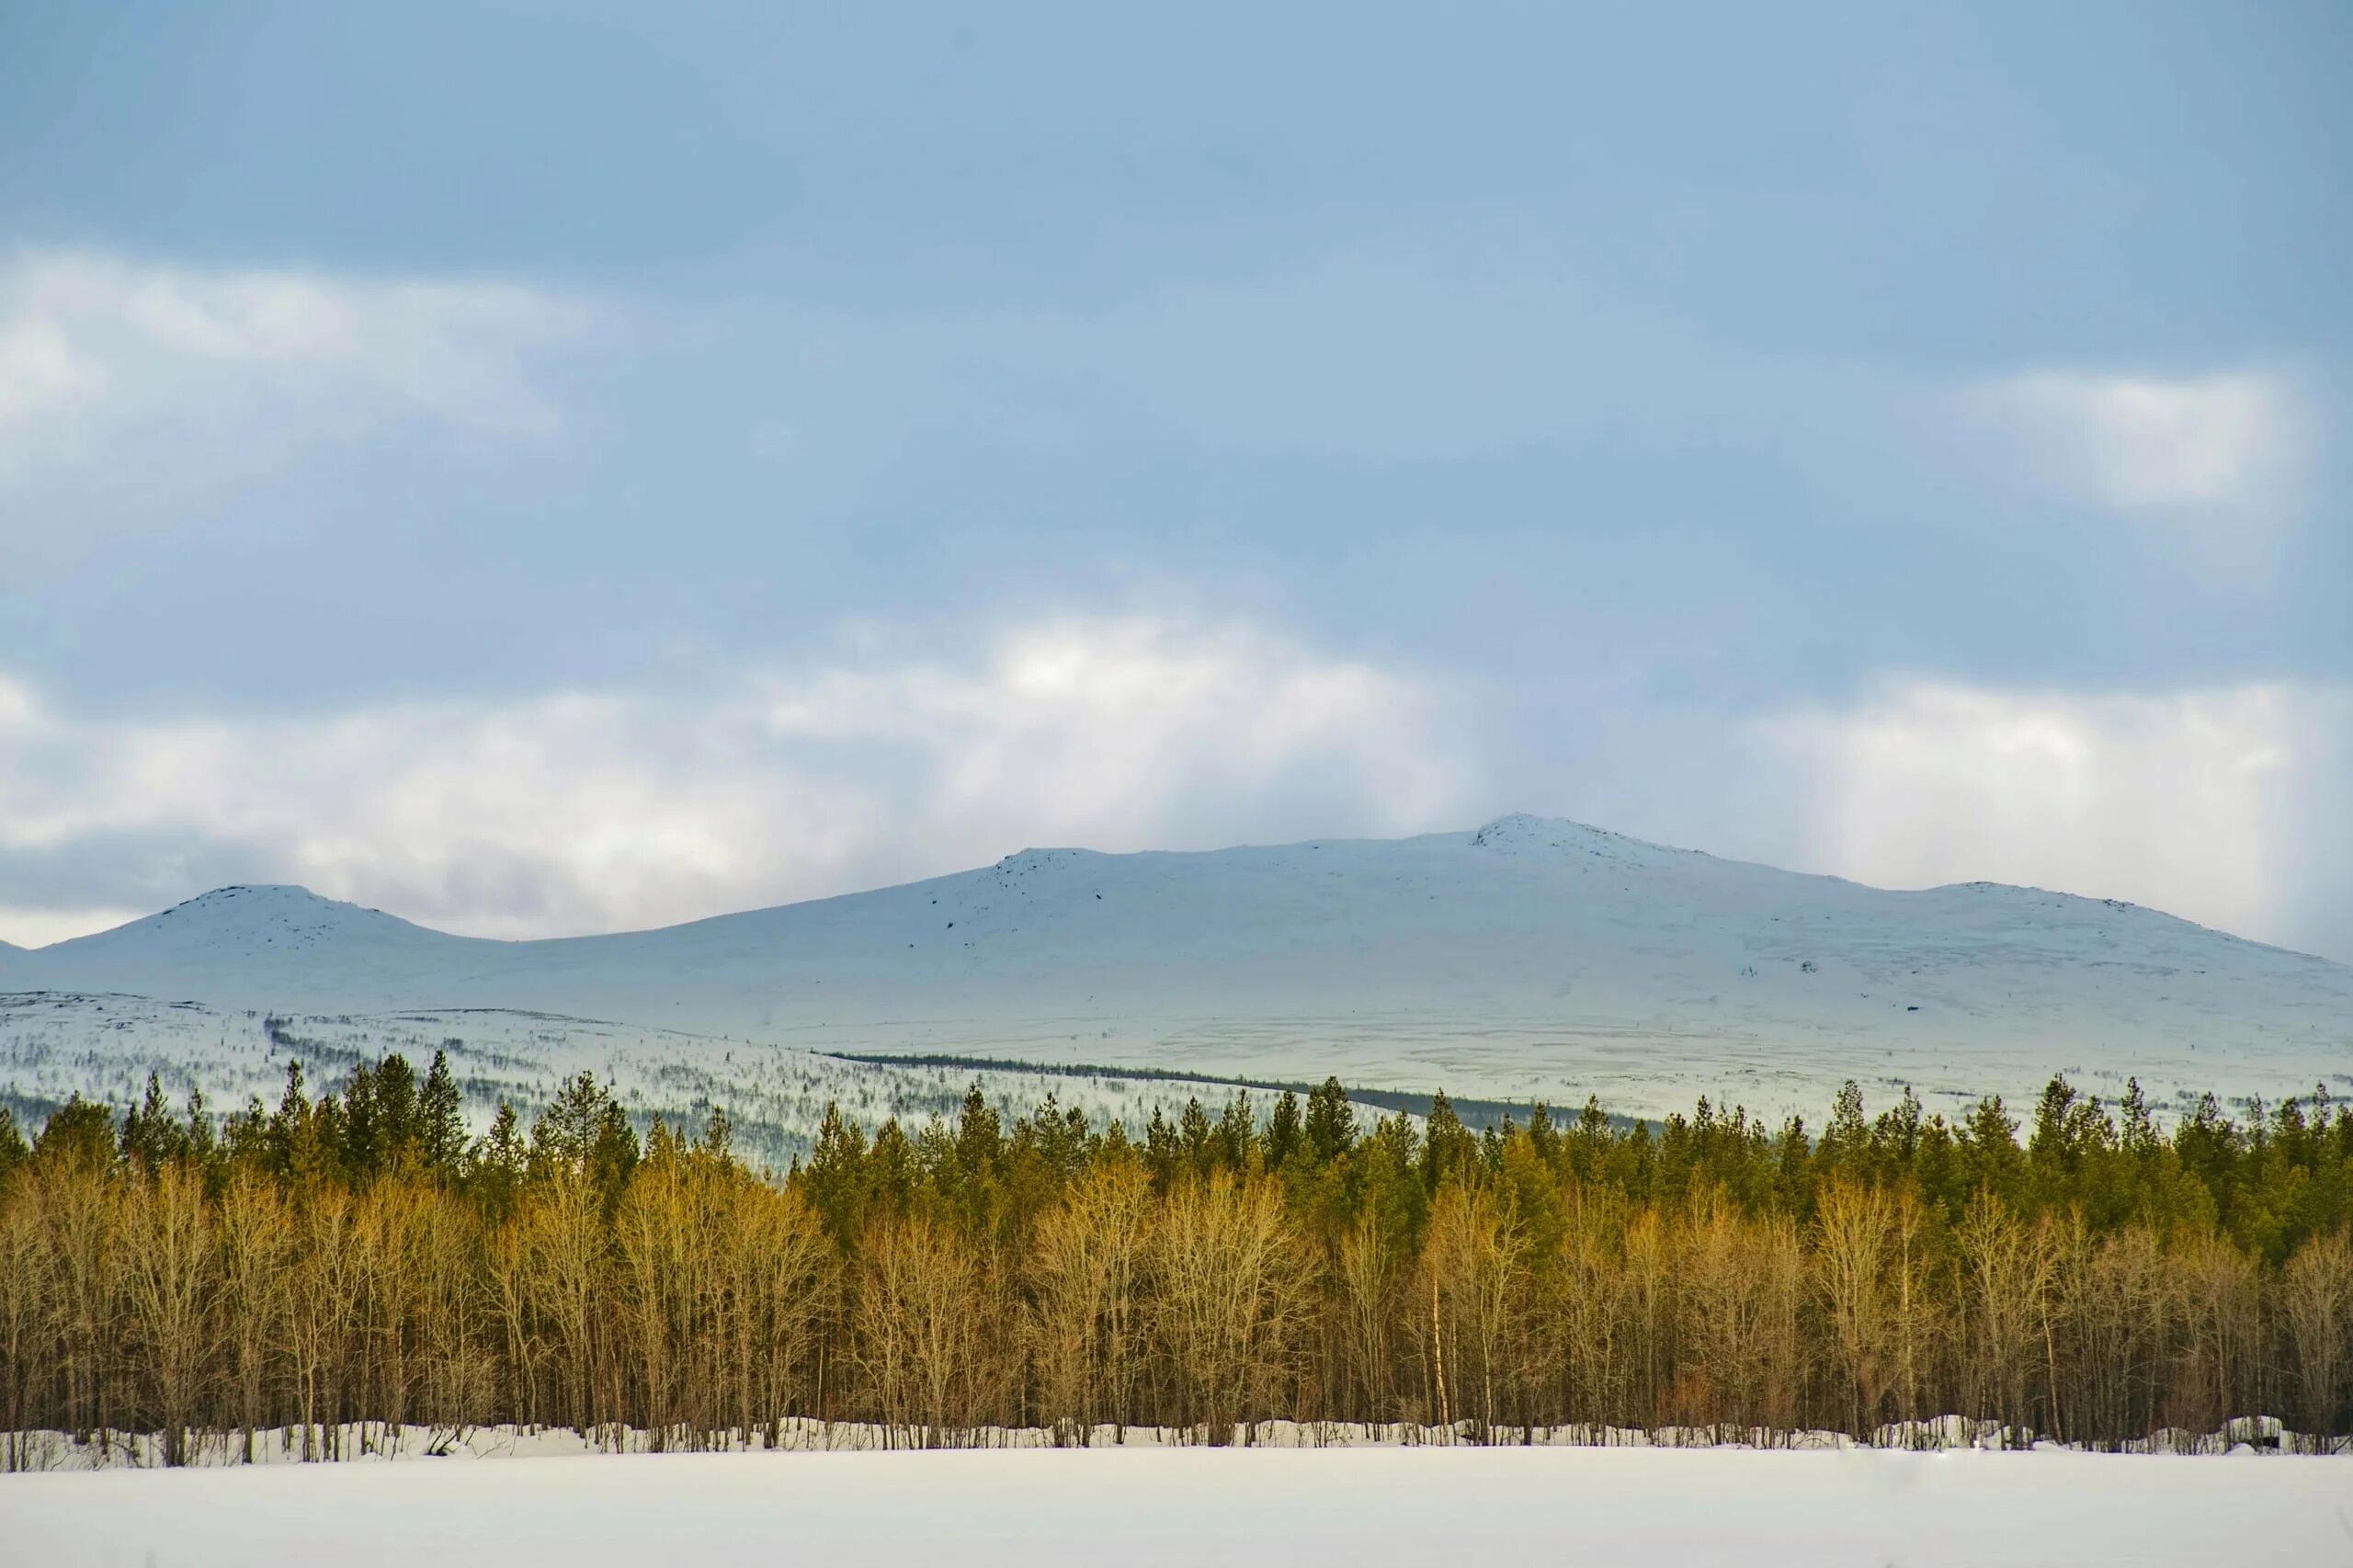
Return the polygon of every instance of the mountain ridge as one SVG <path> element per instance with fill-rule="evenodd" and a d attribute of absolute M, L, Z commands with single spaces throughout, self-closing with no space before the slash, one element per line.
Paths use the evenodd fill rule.
<path fill-rule="evenodd" d="M 2105 1093 L 2135 1074 L 2151 1091 L 2301 1092 L 2353 1062 L 2353 970 L 2124 903 L 1982 881 L 1895 891 L 1651 843 L 1579 823 L 1512 813 L 1469 832 L 1128 854 L 1035 847 L 946 877 L 642 930 L 516 941 L 455 935 L 283 884 L 223 888 L 110 930 L 7 957 L 0 985 L 12 992 L 119 993 L 222 1008 L 350 1016 L 472 1007 L 534 1011 L 801 1050 L 1172 1066 L 1239 1077 L 1345 1078 L 1366 1086 L 1557 1099 L 1601 1091 L 1614 1108 L 1651 1114 L 1706 1091 L 1813 1111 L 1844 1077 L 1936 1086 L 1951 1096 L 2023 1092 L 2063 1068 Z"/>
<path fill-rule="evenodd" d="M 1516 851 L 1539 834 L 1551 835 L 1539 846 L 1606 858 L 1609 845 L 1663 856 L 1686 858 L 1896 896 L 1919 896 L 1959 892 L 2008 893 L 2074 901 L 2119 912 L 2136 911 L 2240 944 L 2353 971 L 2339 960 L 2247 937 L 2131 901 L 2029 884 L 1978 879 L 1912 889 L 1886 887 L 1831 873 L 1802 871 L 1648 840 L 1569 819 L 1512 812 L 1469 831 L 1432 833 L 1398 839 L 1329 837 L 1268 845 L 1245 844 L 1205 849 L 1103 851 L 1078 846 L 1025 846 L 984 866 L 918 880 L 693 917 L 668 925 L 534 937 L 494 937 L 448 931 L 380 909 L 321 893 L 297 883 L 231 883 L 217 887 L 116 926 L 29 948 L 0 940 L 0 951 L 38 957 L 79 949 L 180 916 L 208 915 L 243 899 L 361 918 L 442 940 L 512 949 L 551 943 L 584 943 L 656 936 L 943 883 L 1056 856 L 1118 861 L 1147 858 L 1201 858 L 1246 853 L 1469 839 L 1471 847 Z M 1586 845 L 1557 834 L 1562 828 L 1586 838 Z"/>

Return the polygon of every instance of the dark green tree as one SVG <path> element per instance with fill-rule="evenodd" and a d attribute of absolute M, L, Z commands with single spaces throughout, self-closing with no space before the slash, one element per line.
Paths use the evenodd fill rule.
<path fill-rule="evenodd" d="M 1276 1100 L 1264 1138 L 1266 1165 L 1272 1171 L 1280 1171 L 1302 1150 L 1304 1138 L 1301 1104 L 1295 1093 L 1286 1088 Z"/>
<path fill-rule="evenodd" d="M 457 1176 L 468 1146 L 461 1093 L 455 1082 L 445 1048 L 437 1050 L 416 1100 L 417 1150 L 424 1167 L 446 1180 Z"/>
<path fill-rule="evenodd" d="M 11 1174 L 30 1158 L 30 1146 L 17 1124 L 12 1108 L 0 1105 L 0 1186 L 5 1186 Z"/>
<path fill-rule="evenodd" d="M 517 1195 L 529 1173 L 529 1151 L 517 1112 L 508 1101 L 500 1099 L 489 1131 L 473 1149 L 466 1174 L 468 1187 L 493 1217 L 504 1217 L 511 1211 Z"/>
<path fill-rule="evenodd" d="M 114 1163 L 118 1151 L 114 1116 L 107 1104 L 85 1100 L 77 1092 L 48 1118 L 31 1148 L 34 1159 L 71 1163 L 87 1168 L 103 1168 Z"/>
<path fill-rule="evenodd" d="M 1354 1111 L 1337 1077 L 1329 1077 L 1310 1095 L 1305 1113 L 1304 1132 L 1308 1154 L 1319 1165 L 1327 1164 L 1351 1152 L 1358 1135 Z"/>
<path fill-rule="evenodd" d="M 1478 1140 L 1462 1125 L 1443 1091 L 1435 1094 L 1427 1121 L 1426 1139 L 1422 1152 L 1421 1167 L 1426 1190 L 1433 1193 L 1449 1176 L 1467 1176 L 1474 1169 L 1479 1158 Z"/>

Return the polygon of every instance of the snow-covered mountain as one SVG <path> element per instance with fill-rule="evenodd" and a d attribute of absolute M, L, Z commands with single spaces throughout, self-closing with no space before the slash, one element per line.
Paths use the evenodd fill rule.
<path fill-rule="evenodd" d="M 2317 1079 L 2353 1087 L 2353 971 L 2113 902 L 1984 883 L 1898 892 L 1661 846 L 1565 821 L 1507 815 L 1475 832 L 1175 854 L 1026 849 L 987 868 L 889 889 L 627 934 L 514 943 L 455 937 L 291 887 L 226 888 L 118 929 L 0 959 L 0 990 L 130 995 L 209 1007 L 347 1016 L 503 1008 L 761 1046 L 1185 1069 L 1224 1077 L 1311 1079 L 1334 1072 L 1354 1085 L 1579 1102 L 1594 1092 L 1613 1108 L 1654 1114 L 1707 1093 L 1763 1111 L 1819 1110 L 1839 1081 L 1855 1076 L 1879 1099 L 1908 1082 L 1934 1103 L 2030 1092 L 2057 1069 L 2106 1094 L 2136 1073 L 2152 1095 L 2307 1093 Z"/>

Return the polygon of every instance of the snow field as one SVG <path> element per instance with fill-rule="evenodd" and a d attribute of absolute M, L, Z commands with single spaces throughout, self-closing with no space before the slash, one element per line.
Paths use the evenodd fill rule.
<path fill-rule="evenodd" d="M 483 1465 L 438 1461 L 34 1474 L 0 1480 L 0 1516 L 16 1561 L 48 1564 L 152 1563 L 158 1567 L 309 1561 L 367 1564 L 562 1562 L 571 1568 L 672 1562 L 726 1563 L 1188 1564 L 1247 1561 L 1364 1567 L 1464 1562 L 1790 1564 L 2317 1563 L 2353 1561 L 2353 1470 L 2340 1460 L 2145 1458 L 2064 1453 L 1370 1448 L 1321 1450 L 1173 1449 L 649 1455 Z"/>

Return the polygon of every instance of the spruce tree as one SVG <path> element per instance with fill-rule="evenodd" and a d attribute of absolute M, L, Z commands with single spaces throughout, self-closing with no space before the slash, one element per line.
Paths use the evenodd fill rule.
<path fill-rule="evenodd" d="M 1212 1127 L 1197 1096 L 1188 1100 L 1180 1119 L 1179 1136 L 1187 1166 L 1196 1175 L 1207 1174 L 1213 1163 Z"/>
<path fill-rule="evenodd" d="M 990 1106 L 976 1079 L 970 1086 L 960 1112 L 955 1141 L 955 1159 L 963 1175 L 971 1180 L 995 1169 L 1001 1156 L 1003 1148 L 1002 1124 L 997 1111 Z"/>
<path fill-rule="evenodd" d="M 1308 1153 L 1318 1165 L 1327 1165 L 1353 1149 L 1358 1134 L 1353 1108 L 1337 1077 L 1329 1077 L 1310 1095 L 1306 1111 L 1304 1131 Z"/>
<path fill-rule="evenodd" d="M 641 1157 L 639 1143 L 623 1108 L 608 1091 L 588 1159 L 588 1173 L 608 1205 L 616 1200 Z"/>
<path fill-rule="evenodd" d="M 864 1218 L 864 1170 L 866 1142 L 862 1129 L 842 1116 L 837 1103 L 827 1102 L 814 1142 L 801 1176 L 813 1203 L 837 1244 L 845 1251 L 853 1249 Z"/>
<path fill-rule="evenodd" d="M 1238 1172 L 1248 1169 L 1252 1153 L 1256 1143 L 1256 1122 L 1247 1090 L 1239 1090 L 1222 1115 L 1212 1138 L 1211 1158 L 1214 1165 L 1225 1169 Z"/>
<path fill-rule="evenodd" d="M 271 1169 L 281 1179 L 290 1179 L 299 1168 L 309 1164 L 311 1106 L 304 1090 L 304 1070 L 300 1059 L 289 1059 L 286 1069 L 286 1082 L 278 1108 L 267 1125 Z"/>
<path fill-rule="evenodd" d="M 1965 1183 L 1971 1191 L 1988 1190 L 2015 1203 L 2021 1199 L 2026 1160 L 2015 1139 L 2018 1123 L 2007 1114 L 1999 1095 L 1983 1097 L 1970 1113 L 1959 1135 L 1960 1163 Z"/>
<path fill-rule="evenodd" d="M 437 1049 L 417 1100 L 417 1143 L 423 1166 L 445 1180 L 455 1176 L 467 1146 L 461 1093 L 454 1082 L 446 1050 Z"/>
<path fill-rule="evenodd" d="M 1866 1119 L 1864 1100 L 1858 1083 L 1848 1079 L 1836 1093 L 1830 1119 L 1822 1134 L 1815 1156 L 1825 1173 L 1839 1172 L 1859 1176 L 1868 1174 L 1870 1148 L 1870 1129 Z"/>
<path fill-rule="evenodd" d="M 149 1072 L 142 1102 L 124 1114 L 119 1144 L 123 1156 L 151 1173 L 183 1153 L 184 1131 L 166 1107 L 157 1072 Z"/>
<path fill-rule="evenodd" d="M 489 1131 L 473 1150 L 466 1176 L 468 1187 L 490 1215 L 501 1220 L 510 1212 L 528 1171 L 529 1153 L 517 1113 L 509 1101 L 500 1099 Z"/>
<path fill-rule="evenodd" d="M 1280 1094 L 1270 1116 L 1264 1141 L 1266 1165 L 1271 1171 L 1280 1171 L 1302 1149 L 1303 1133 L 1300 1101 L 1294 1092 L 1287 1089 Z"/>
<path fill-rule="evenodd" d="M 77 1091 L 47 1119 L 31 1149 L 35 1159 L 73 1165 L 88 1169 L 103 1169 L 112 1165 L 118 1153 L 114 1117 L 106 1103 L 85 1100 Z"/>
<path fill-rule="evenodd" d="M 1449 1175 L 1471 1173 L 1478 1159 L 1479 1141 L 1462 1125 L 1443 1091 L 1435 1094 L 1427 1119 L 1427 1131 L 1421 1161 L 1425 1187 L 1433 1194 Z"/>
<path fill-rule="evenodd" d="M 1155 1106 L 1145 1130 L 1144 1161 L 1155 1191 L 1164 1195 L 1170 1189 L 1183 1158 L 1183 1149 L 1176 1132 L 1170 1127 L 1161 1107 Z"/>
<path fill-rule="evenodd" d="M 421 1156 L 417 1080 L 412 1067 L 402 1053 L 392 1052 L 382 1058 L 376 1066 L 376 1146 L 373 1152 L 372 1169 L 381 1171 L 403 1168 Z"/>

